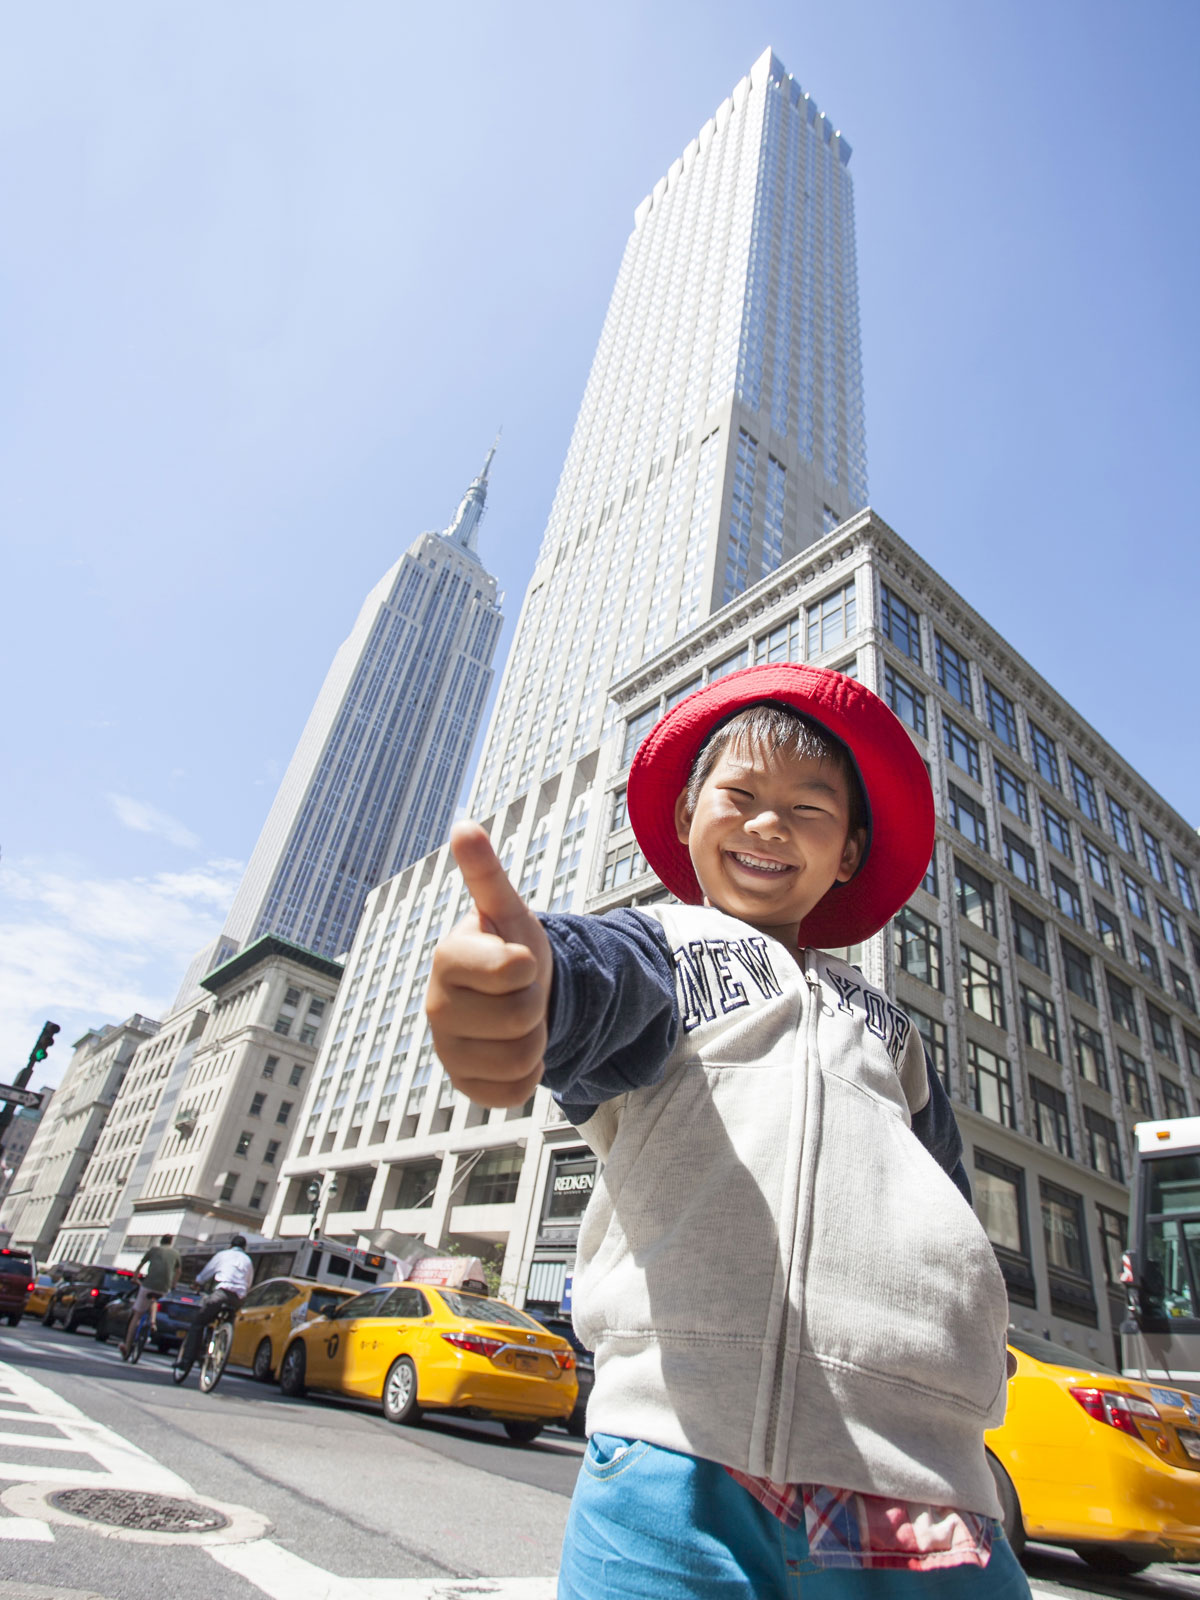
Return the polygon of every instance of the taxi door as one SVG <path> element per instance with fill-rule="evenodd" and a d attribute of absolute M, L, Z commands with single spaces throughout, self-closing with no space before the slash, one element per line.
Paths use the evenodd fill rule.
<path fill-rule="evenodd" d="M 351 1298 L 331 1312 L 327 1319 L 311 1324 L 304 1341 L 307 1354 L 307 1381 L 312 1386 L 344 1393 L 357 1393 L 352 1384 L 352 1376 L 355 1366 L 353 1350 L 361 1326 L 369 1325 L 372 1314 L 386 1296 L 387 1290 L 375 1289 Z"/>
<path fill-rule="evenodd" d="M 404 1285 L 389 1289 L 383 1300 L 368 1317 L 361 1318 L 353 1338 L 350 1359 L 352 1367 L 347 1370 L 347 1389 L 357 1395 L 375 1400 L 381 1399 L 385 1376 L 396 1355 L 405 1347 L 405 1336 L 412 1322 L 429 1314 L 428 1302 L 419 1290 Z"/>
<path fill-rule="evenodd" d="M 296 1292 L 291 1284 L 278 1280 L 270 1280 L 251 1288 L 243 1300 L 234 1320 L 233 1335 L 229 1360 L 232 1365 L 247 1367 L 252 1365 L 258 1346 L 267 1331 L 272 1314 L 281 1297 L 289 1298 Z M 277 1361 L 280 1353 L 277 1348 L 273 1350 L 273 1359 Z"/>

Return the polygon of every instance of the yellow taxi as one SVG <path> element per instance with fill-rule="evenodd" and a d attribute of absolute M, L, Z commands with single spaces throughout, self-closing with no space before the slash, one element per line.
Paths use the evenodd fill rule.
<path fill-rule="evenodd" d="M 49 1301 L 58 1281 L 47 1272 L 41 1272 L 33 1279 L 33 1284 L 26 1297 L 23 1315 L 41 1317 L 46 1311 Z"/>
<path fill-rule="evenodd" d="M 485 1295 L 426 1283 L 381 1285 L 354 1297 L 296 1332 L 284 1353 L 278 1378 L 284 1395 L 301 1396 L 310 1388 L 379 1402 L 386 1418 L 397 1423 L 416 1423 L 423 1412 L 451 1412 L 501 1421 L 510 1438 L 526 1444 L 536 1438 L 547 1422 L 566 1422 L 574 1409 L 578 1388 L 574 1355 L 570 1344 L 519 1309 Z"/>
<path fill-rule="evenodd" d="M 291 1335 L 312 1318 L 325 1316 L 354 1295 L 355 1291 L 307 1279 L 282 1277 L 265 1280 L 251 1288 L 243 1300 L 235 1318 L 228 1365 L 251 1368 L 256 1379 L 267 1383 L 276 1377 L 279 1361 Z"/>
<path fill-rule="evenodd" d="M 1127 1378 L 1066 1347 L 1010 1329 L 1008 1343 L 1017 1367 L 1008 1384 L 1008 1404 L 1004 1425 L 985 1434 L 989 1463 L 998 1486 L 1007 1537 L 1018 1555 L 1027 1540 L 1069 1546 L 1092 1567 L 1115 1575 L 1136 1573 L 1153 1562 L 1200 1561 L 1200 1396 Z"/>

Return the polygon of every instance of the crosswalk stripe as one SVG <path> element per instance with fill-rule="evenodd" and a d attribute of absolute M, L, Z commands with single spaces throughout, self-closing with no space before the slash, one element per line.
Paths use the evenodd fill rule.
<path fill-rule="evenodd" d="M 250 1544 L 213 1547 L 208 1550 L 213 1559 L 261 1589 L 272 1600 L 444 1600 L 465 1600 L 476 1596 L 490 1600 L 555 1600 L 558 1577 L 394 1579 L 350 1579 L 337 1577 L 265 1538 Z"/>

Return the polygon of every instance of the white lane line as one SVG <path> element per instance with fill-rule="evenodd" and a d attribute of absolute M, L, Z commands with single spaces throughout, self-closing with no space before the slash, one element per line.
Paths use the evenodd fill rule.
<path fill-rule="evenodd" d="M 261 1589 L 272 1600 L 444 1600 L 464 1600 L 471 1596 L 487 1597 L 491 1600 L 556 1600 L 557 1577 L 397 1579 L 350 1579 L 337 1577 L 267 1539 L 251 1544 L 210 1548 L 212 1558 Z"/>
<path fill-rule="evenodd" d="M 53 1534 L 47 1522 L 31 1518 L 10 1516 L 0 1518 L 0 1540 L 16 1540 L 32 1542 L 53 1542 Z"/>

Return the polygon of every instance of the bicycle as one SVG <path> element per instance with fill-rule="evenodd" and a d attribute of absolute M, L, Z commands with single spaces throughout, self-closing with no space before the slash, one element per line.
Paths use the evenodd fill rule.
<path fill-rule="evenodd" d="M 135 1329 L 133 1338 L 127 1351 L 123 1344 L 120 1350 L 121 1359 L 132 1365 L 138 1363 L 153 1331 L 150 1310 L 146 1309 L 142 1314 Z"/>
<path fill-rule="evenodd" d="M 206 1329 L 200 1351 L 200 1371 L 199 1384 L 202 1392 L 209 1393 L 215 1388 L 225 1370 L 232 1343 L 235 1308 L 224 1305 Z M 192 1361 L 182 1364 L 182 1348 L 172 1368 L 173 1383 L 181 1385 L 190 1373 Z"/>

